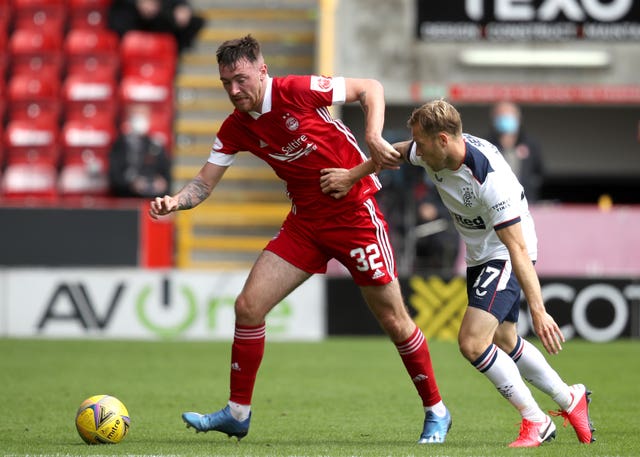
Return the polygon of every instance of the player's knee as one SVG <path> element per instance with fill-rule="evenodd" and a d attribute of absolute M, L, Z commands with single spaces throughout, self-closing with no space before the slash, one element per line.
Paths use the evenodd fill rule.
<path fill-rule="evenodd" d="M 258 312 L 258 310 L 245 295 L 241 293 L 236 299 L 234 309 L 235 312 L 236 322 L 242 325 L 258 325 L 263 322 L 265 316 Z"/>
<path fill-rule="evenodd" d="M 379 322 L 381 326 L 393 342 L 399 342 L 407 339 L 410 335 L 409 329 L 408 329 L 405 321 L 392 313 L 388 313 L 379 317 Z"/>
<path fill-rule="evenodd" d="M 458 343 L 460 352 L 469 362 L 473 362 L 479 358 L 487 347 L 482 348 L 482 345 L 475 339 L 461 334 L 458 338 Z"/>

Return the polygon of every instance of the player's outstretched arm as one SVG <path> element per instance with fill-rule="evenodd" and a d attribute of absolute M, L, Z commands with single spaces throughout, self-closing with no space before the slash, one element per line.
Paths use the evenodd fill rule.
<path fill-rule="evenodd" d="M 386 168 L 395 169 L 399 168 L 398 163 L 399 155 L 382 136 L 384 124 L 385 106 L 384 91 L 383 87 L 379 81 L 371 79 L 345 78 L 346 92 L 345 102 L 353 102 L 357 101 L 361 104 L 365 118 L 365 138 L 371 157 L 378 166 L 382 168 Z"/>
<path fill-rule="evenodd" d="M 533 264 L 529 256 L 527 247 L 522 233 L 521 224 L 517 223 L 496 231 L 498 236 L 508 249 L 513 270 L 523 291 L 528 304 L 534 329 L 548 353 L 555 354 L 562 350 L 562 344 L 565 339 L 559 327 L 553 318 L 547 312 L 543 301 L 541 289 L 538 277 Z"/>
<path fill-rule="evenodd" d="M 323 193 L 328 194 L 337 199 L 344 197 L 355 183 L 364 177 L 372 173 L 379 173 L 381 168 L 372 158 L 350 169 L 334 168 L 322 169 L 320 182 Z M 394 143 L 392 147 L 404 158 L 408 156 L 411 140 L 402 142 Z"/>
<path fill-rule="evenodd" d="M 228 167 L 220 166 L 207 162 L 196 176 L 181 190 L 174 196 L 165 195 L 164 197 L 156 197 L 151 203 L 149 213 L 152 218 L 156 219 L 161 216 L 180 210 L 191 209 L 207 199 L 217 184 Z"/>

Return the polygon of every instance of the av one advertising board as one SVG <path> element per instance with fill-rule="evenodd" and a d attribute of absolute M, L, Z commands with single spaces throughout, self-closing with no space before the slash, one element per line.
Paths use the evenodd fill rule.
<path fill-rule="evenodd" d="M 215 340 L 231 340 L 234 332 L 234 301 L 241 290 L 248 272 L 219 273 L 169 270 L 161 271 L 134 269 L 84 269 L 10 269 L 0 274 L 0 335 L 12 337 L 90 338 Z M 267 317 L 267 337 L 271 340 L 319 340 L 325 337 L 325 314 L 324 280 L 312 277 L 275 307 Z"/>

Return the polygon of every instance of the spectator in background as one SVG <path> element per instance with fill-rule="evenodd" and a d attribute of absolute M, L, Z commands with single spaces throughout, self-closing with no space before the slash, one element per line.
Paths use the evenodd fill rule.
<path fill-rule="evenodd" d="M 136 30 L 149 32 L 170 33 L 175 36 L 179 52 L 190 47 L 204 23 L 204 19 L 194 13 L 193 9 L 186 0 L 114 0 L 110 8 L 108 21 L 109 27 L 122 37 L 127 31 Z"/>
<path fill-rule="evenodd" d="M 499 149 L 523 186 L 529 203 L 533 203 L 539 200 L 544 170 L 540 148 L 537 142 L 523 131 L 521 110 L 517 105 L 511 102 L 504 101 L 493 106 L 491 114 L 492 125 L 491 132 L 487 139 Z"/>
<path fill-rule="evenodd" d="M 164 146 L 149 135 L 150 123 L 150 108 L 146 105 L 140 104 L 129 107 L 121 135 L 117 138 L 112 147 L 109 160 L 109 176 L 112 195 L 120 197 L 130 197 L 151 198 L 163 195 L 170 191 L 170 184 L 171 166 L 168 152 Z"/>

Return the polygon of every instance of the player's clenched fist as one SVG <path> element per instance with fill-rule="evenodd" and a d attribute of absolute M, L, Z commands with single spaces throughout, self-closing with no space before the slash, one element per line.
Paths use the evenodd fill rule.
<path fill-rule="evenodd" d="M 149 213 L 152 218 L 157 219 L 159 216 L 166 215 L 178 209 L 178 201 L 173 197 L 166 195 L 163 197 L 157 197 L 153 200 L 151 202 Z"/>

